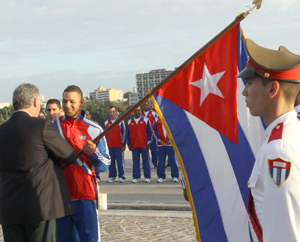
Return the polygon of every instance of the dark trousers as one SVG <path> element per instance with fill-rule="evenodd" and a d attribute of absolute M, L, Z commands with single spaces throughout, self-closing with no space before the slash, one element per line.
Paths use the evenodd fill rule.
<path fill-rule="evenodd" d="M 151 155 L 152 163 L 153 165 L 157 165 L 157 159 L 158 161 L 157 152 L 157 142 L 155 137 L 153 137 L 153 139 L 151 143 L 150 142 L 150 147 Z"/>
<path fill-rule="evenodd" d="M 116 164 L 117 162 L 118 169 L 118 173 L 119 173 L 118 177 L 121 178 L 125 179 L 124 173 L 125 167 L 123 156 L 121 149 L 122 148 L 115 147 L 111 147 L 109 148 L 109 152 L 111 159 L 111 163 L 109 167 L 109 178 L 116 177 L 117 175 Z"/>
<path fill-rule="evenodd" d="M 174 178 L 179 178 L 179 173 L 175 158 L 175 154 L 174 150 L 172 146 L 158 146 L 158 161 L 157 172 L 158 178 L 162 178 L 164 179 L 166 178 L 165 171 L 165 164 L 166 156 L 168 156 L 168 163 L 170 164 L 171 170 L 171 177 Z"/>
<path fill-rule="evenodd" d="M 137 148 L 132 150 L 133 169 L 133 175 L 132 173 L 133 179 L 137 179 L 141 177 L 140 168 L 140 155 L 142 155 L 142 160 L 144 173 L 144 177 L 147 178 L 151 178 L 151 172 L 149 158 L 149 152 L 145 149 L 141 148 Z"/>
<path fill-rule="evenodd" d="M 75 214 L 61 218 L 57 219 L 57 241 L 60 242 L 99 242 L 100 233 L 98 225 L 97 214 L 95 203 L 93 200 L 74 200 L 72 202 L 75 212 Z"/>
<path fill-rule="evenodd" d="M 12 225 L 2 225 L 2 228 L 5 242 L 56 242 L 56 219 L 52 219 L 52 220 L 43 221 L 39 223 L 32 224 Z"/>

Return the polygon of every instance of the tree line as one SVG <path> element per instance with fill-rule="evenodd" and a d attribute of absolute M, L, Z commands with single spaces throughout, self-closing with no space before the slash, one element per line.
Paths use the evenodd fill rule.
<path fill-rule="evenodd" d="M 118 112 L 118 116 L 120 117 L 132 107 L 130 106 L 129 106 L 127 102 L 122 102 L 118 103 L 106 101 L 98 101 L 98 100 L 94 102 L 88 102 L 84 103 L 82 109 L 85 110 L 89 110 L 92 115 L 92 120 L 96 121 L 103 129 L 104 127 L 104 123 L 109 117 L 109 108 L 110 106 L 114 106 L 117 108 Z M 124 121 L 126 125 L 128 121 L 133 115 L 133 112 Z"/>
<path fill-rule="evenodd" d="M 123 114 L 132 107 L 128 105 L 128 102 L 120 102 L 118 103 L 106 101 L 98 101 L 98 100 L 94 102 L 85 102 L 82 107 L 83 110 L 89 110 L 92 115 L 92 119 L 95 121 L 103 128 L 105 120 L 109 119 L 109 107 L 114 105 L 117 109 L 119 114 L 118 115 L 119 117 L 123 115 Z M 13 108 L 11 104 L 10 106 L 0 109 L 0 124 L 4 123 L 6 121 L 10 118 L 13 113 Z M 134 115 L 132 114 L 124 120 L 125 124 L 127 124 L 128 120 Z M 46 110 L 42 109 L 40 110 L 43 112 Z"/>
<path fill-rule="evenodd" d="M 1 124 L 8 120 L 11 116 L 14 110 L 13 109 L 12 105 L 9 106 L 5 107 L 4 106 L 1 110 L 0 108 L 0 124 Z"/>

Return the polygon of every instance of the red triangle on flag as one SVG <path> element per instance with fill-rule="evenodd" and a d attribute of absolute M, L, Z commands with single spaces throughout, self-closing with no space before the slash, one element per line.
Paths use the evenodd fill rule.
<path fill-rule="evenodd" d="M 237 69 L 237 50 L 238 32 L 239 26 L 237 25 L 221 38 L 201 55 L 194 60 L 184 69 L 157 92 L 157 94 L 171 101 L 177 105 L 203 121 L 211 127 L 215 129 L 230 140 L 237 143 L 237 106 L 236 99 L 237 85 L 236 81 Z"/>

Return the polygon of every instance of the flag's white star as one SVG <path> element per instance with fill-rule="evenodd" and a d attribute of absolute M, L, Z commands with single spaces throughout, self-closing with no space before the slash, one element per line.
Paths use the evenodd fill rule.
<path fill-rule="evenodd" d="M 217 84 L 218 82 L 225 72 L 225 71 L 211 75 L 205 63 L 204 62 L 203 74 L 201 79 L 197 81 L 193 82 L 191 82 L 189 83 L 201 89 L 201 91 L 200 106 L 201 106 L 206 97 L 211 93 L 221 97 L 224 98 L 224 97 L 221 92 L 217 86 Z"/>

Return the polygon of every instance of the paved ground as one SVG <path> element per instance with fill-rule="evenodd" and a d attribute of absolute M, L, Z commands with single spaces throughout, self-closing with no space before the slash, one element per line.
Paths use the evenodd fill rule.
<path fill-rule="evenodd" d="M 107 183 L 108 173 L 101 174 L 100 193 L 107 193 L 107 201 L 108 211 L 101 210 L 100 214 L 101 236 L 102 242 L 115 241 L 169 241 L 196 241 L 194 225 L 193 224 L 192 214 L 189 203 L 184 200 L 180 183 L 172 183 L 170 167 L 166 169 L 167 182 L 161 183 L 157 183 L 156 169 L 152 167 L 151 172 L 151 183 L 145 183 L 143 177 L 140 182 L 135 184 L 131 183 L 132 177 L 132 167 L 131 152 L 125 152 L 126 178 L 125 183 L 121 184 L 117 182 Z"/>
<path fill-rule="evenodd" d="M 173 242 L 196 241 L 193 223 L 190 212 L 159 212 L 155 213 L 152 211 L 139 211 L 140 214 L 129 213 L 127 215 L 123 213 L 106 215 L 104 214 L 100 214 L 101 233 L 101 242 L 121 241 L 123 242 L 156 241 Z"/>
<path fill-rule="evenodd" d="M 148 213 L 150 211 L 140 211 L 140 214 L 135 214 L 130 212 L 125 214 L 123 211 L 115 211 L 116 213 L 110 214 L 112 213 L 102 214 L 101 211 L 99 216 L 101 236 L 101 242 L 140 242 L 145 241 L 150 242 L 154 241 L 175 242 L 192 242 L 196 241 L 193 223 L 190 213 L 188 217 L 187 217 L 179 212 L 173 213 L 169 211 L 162 214 Z M 3 242 L 2 231 L 0 226 L 0 241 Z"/>
<path fill-rule="evenodd" d="M 166 169 L 166 182 L 161 183 L 157 183 L 157 179 L 156 169 L 152 166 L 151 170 L 151 174 L 152 178 L 150 183 L 145 183 L 143 175 L 140 182 L 136 183 L 135 184 L 131 182 L 132 178 L 132 167 L 131 152 L 125 150 L 125 164 L 126 170 L 125 174 L 127 178 L 123 184 L 117 182 L 109 183 L 106 182 L 108 178 L 108 172 L 101 173 L 101 181 L 99 185 L 100 193 L 107 193 L 107 198 L 108 204 L 116 203 L 125 204 L 142 204 L 146 205 L 152 203 L 160 205 L 168 204 L 188 206 L 188 204 L 183 198 L 181 186 L 180 182 L 176 183 L 172 183 L 170 167 Z M 143 173 L 141 169 L 141 175 Z"/>
<path fill-rule="evenodd" d="M 102 242 L 117 242 L 162 241 L 166 242 L 171 241 L 196 241 L 195 230 L 193 225 L 192 214 L 189 204 L 184 200 L 180 183 L 173 183 L 171 179 L 170 168 L 166 168 L 167 181 L 163 183 L 157 183 L 156 168 L 151 168 L 152 176 L 150 183 L 145 183 L 144 180 L 135 184 L 131 183 L 132 177 L 132 167 L 131 152 L 125 151 L 126 179 L 125 183 L 121 183 L 115 182 L 107 184 L 108 172 L 101 173 L 101 182 L 99 183 L 100 193 L 107 194 L 107 210 L 99 210 L 99 217 Z M 0 229 L 0 241 L 3 241 L 2 232 Z"/>

